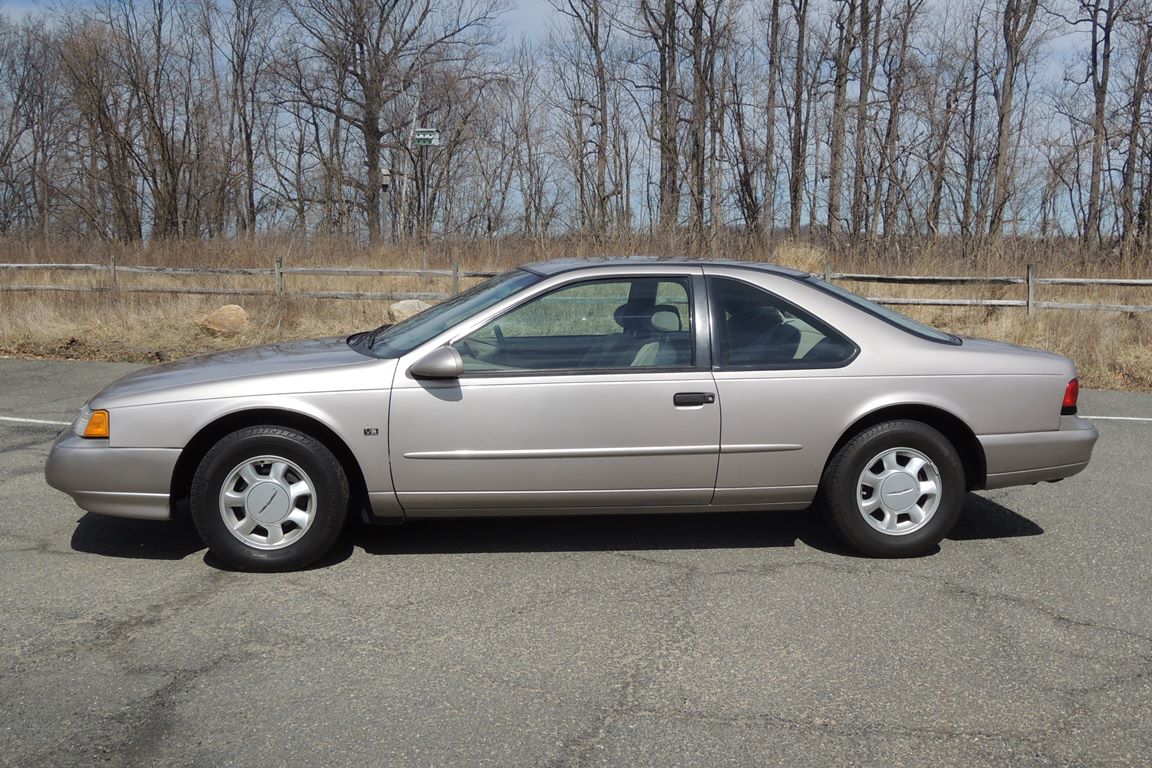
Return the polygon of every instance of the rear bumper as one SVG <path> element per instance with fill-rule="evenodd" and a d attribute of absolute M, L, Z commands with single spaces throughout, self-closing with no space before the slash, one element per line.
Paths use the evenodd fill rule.
<path fill-rule="evenodd" d="M 1059 429 L 1053 431 L 979 436 L 985 457 L 987 476 L 984 489 L 992 489 L 1062 479 L 1077 474 L 1087 466 L 1099 433 L 1090 422 L 1075 416 L 1061 416 Z"/>
<path fill-rule="evenodd" d="M 106 441 L 80 438 L 70 430 L 65 430 L 54 442 L 45 467 L 45 478 L 49 485 L 71 496 L 79 507 L 89 512 L 114 516 L 147 519 L 168 519 L 170 515 L 169 495 L 172 473 L 181 450 L 164 448 L 110 448 Z"/>

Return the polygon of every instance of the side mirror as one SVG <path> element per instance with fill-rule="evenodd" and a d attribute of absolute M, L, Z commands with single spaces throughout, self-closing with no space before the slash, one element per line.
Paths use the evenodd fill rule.
<path fill-rule="evenodd" d="M 415 378 L 450 379 L 459 377 L 463 371 L 463 361 L 459 352 L 451 346 L 445 346 L 436 349 L 414 364 L 409 369 L 409 374 Z"/>

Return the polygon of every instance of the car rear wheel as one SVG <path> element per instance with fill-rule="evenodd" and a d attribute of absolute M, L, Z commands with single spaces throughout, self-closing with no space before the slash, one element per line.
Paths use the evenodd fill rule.
<path fill-rule="evenodd" d="M 855 435 L 836 452 L 826 468 L 821 484 L 819 501 L 833 529 L 846 543 L 865 554 L 877 556 L 913 556 L 930 552 L 949 532 L 958 518 L 966 488 L 963 465 L 954 447 L 941 433 L 925 424 L 912 421 L 890 421 L 873 426 Z"/>
<path fill-rule="evenodd" d="M 259 426 L 246 428 L 225 436 L 205 454 L 194 476 L 191 494 L 191 515 L 198 532 L 211 551 L 229 566 L 245 571 L 281 571 L 303 568 L 328 551 L 343 528 L 348 506 L 348 483 L 338 459 L 321 443 L 303 432 L 284 427 Z"/>

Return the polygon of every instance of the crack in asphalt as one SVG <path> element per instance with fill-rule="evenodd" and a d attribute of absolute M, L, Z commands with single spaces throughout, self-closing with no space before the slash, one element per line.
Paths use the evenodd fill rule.
<path fill-rule="evenodd" d="M 597 721 L 561 742 L 560 756 L 548 764 L 560 768 L 587 766 L 593 753 L 608 739 L 610 730 L 624 719 L 644 717 L 678 717 L 722 724 L 770 724 L 817 732 L 832 732 L 852 739 L 874 734 L 890 737 L 907 737 L 931 741 L 982 740 L 1028 750 L 1032 757 L 1053 757 L 1049 748 L 1067 732 L 1064 724 L 1056 723 L 1050 728 L 1025 733 L 909 725 L 892 726 L 874 723 L 837 722 L 824 718 L 801 719 L 766 713 L 711 714 L 683 708 L 662 709 L 637 707 L 637 691 L 657 676 L 658 669 L 678 647 L 690 644 L 685 640 L 669 641 L 665 632 L 655 647 L 631 660 L 623 680 L 609 703 L 601 708 Z M 675 597 L 680 609 L 670 613 L 674 628 L 685 629 L 688 623 L 687 594 L 674 595 L 695 580 L 728 575 L 769 576 L 793 569 L 810 568 L 856 575 L 877 573 L 879 568 L 809 560 L 761 566 L 711 570 L 692 563 L 649 556 L 629 551 L 613 552 L 617 557 L 670 571 L 664 596 Z M 1063 626 L 1095 633 L 1108 633 L 1147 645 L 1152 639 L 1139 633 L 1086 620 L 1072 618 L 1036 600 L 960 586 L 951 580 L 914 574 L 888 574 L 925 582 L 940 592 L 978 604 L 981 600 L 1002 602 L 1017 608 L 1025 608 Z M 1152 672 L 1152 658 L 1145 652 L 1127 653 L 1126 669 L 1086 686 L 1039 689 L 1074 699 L 1102 694 L 1140 683 Z M 1051 652 L 1077 657 L 1077 651 L 1053 646 Z"/>
<path fill-rule="evenodd" d="M 199 680 L 229 662 L 241 662 L 251 654 L 241 653 L 221 653 L 200 666 L 189 669 L 166 670 L 153 667 L 141 667 L 138 672 L 158 672 L 170 676 L 169 680 L 149 695 L 135 703 L 129 711 L 115 715 L 111 718 L 127 728 L 128 734 L 115 751 L 131 766 L 155 764 L 153 756 L 174 728 L 177 717 L 175 710 L 178 704 L 178 698 L 195 687 Z"/>
<path fill-rule="evenodd" d="M 702 577 L 727 576 L 771 576 L 792 570 L 814 568 L 833 573 L 855 575 L 869 575 L 880 572 L 877 568 L 867 566 L 864 561 L 850 564 L 814 559 L 806 559 L 777 563 L 769 563 L 731 568 L 711 569 L 695 564 L 643 555 L 632 551 L 619 551 L 611 553 L 616 556 L 644 564 L 687 572 Z"/>
<path fill-rule="evenodd" d="M 157 675 L 167 680 L 149 693 L 131 702 L 126 709 L 98 717 L 99 725 L 73 734 L 71 738 L 33 757 L 31 764 L 56 765 L 83 763 L 82 755 L 87 755 L 91 762 L 105 762 L 114 757 L 128 765 L 150 764 L 149 756 L 172 730 L 174 699 L 228 660 L 239 660 L 245 653 L 233 651 L 215 656 L 204 664 L 189 668 L 136 663 L 132 647 L 138 633 L 179 617 L 183 610 L 209 601 L 229 574 L 213 571 L 203 571 L 196 581 L 139 611 L 122 618 L 74 616 L 70 621 L 91 623 L 92 628 L 84 640 L 67 642 L 37 650 L 41 656 L 54 655 L 58 658 L 78 657 L 95 653 L 117 659 L 124 675 Z"/>
<path fill-rule="evenodd" d="M 651 649 L 629 660 L 622 682 L 615 687 L 616 694 L 611 702 L 600 710 L 596 722 L 560 743 L 560 756 L 547 763 L 555 768 L 587 765 L 591 756 L 604 740 L 613 724 L 636 708 L 638 689 L 646 682 L 646 678 L 656 675 L 670 656 L 675 656 L 677 650 L 686 650 L 693 643 L 690 617 L 685 589 L 697 575 L 697 568 L 690 564 L 675 564 L 656 560 L 631 552 L 615 552 L 614 555 L 628 559 L 674 567 L 675 572 L 666 582 L 662 595 L 676 603 L 664 616 L 666 628 Z"/>
<path fill-rule="evenodd" d="M 936 577 L 917 574 L 905 574 L 909 578 L 932 584 L 944 593 L 968 601 L 977 606 L 980 600 L 985 600 L 1005 603 L 1034 611 L 1059 624 L 1069 627 L 1111 633 L 1146 644 L 1152 644 L 1152 636 L 1122 628 L 1105 625 L 1089 620 L 1070 617 L 1034 598 L 1030 598 L 961 585 L 946 577 Z"/>
<path fill-rule="evenodd" d="M 120 711 L 103 715 L 95 723 L 65 742 L 30 756 L 26 764 L 45 765 L 78 765 L 113 762 L 127 766 L 156 765 L 158 748 L 176 730 L 178 699 L 194 688 L 200 680 L 227 663 L 241 662 L 251 654 L 231 652 L 215 656 L 203 664 L 189 668 L 160 667 L 153 665 L 126 665 L 125 675 L 157 675 L 165 681 Z"/>
<path fill-rule="evenodd" d="M 56 432 L 51 434 L 27 437 L 18 440 L 12 439 L 6 439 L 0 449 L 0 456 L 12 454 L 16 454 L 27 449 L 50 445 L 56 438 Z"/>
<path fill-rule="evenodd" d="M 49 538 L 27 536 L 14 533 L 6 532 L 0 535 L 0 539 L 26 543 L 26 546 L 11 547 L 6 544 L 0 546 L 0 554 L 10 553 L 33 552 L 51 554 L 68 554 L 72 551 L 55 550 L 51 549 L 53 541 Z"/>
<path fill-rule="evenodd" d="M 84 614 L 61 617 L 61 621 L 89 626 L 84 639 L 64 642 L 41 648 L 40 655 L 52 655 L 58 658 L 63 658 L 84 652 L 107 652 L 111 654 L 122 653 L 122 647 L 133 640 L 132 634 L 151 628 L 175 618 L 180 611 L 206 602 L 215 594 L 217 586 L 227 578 L 228 574 L 215 571 L 204 571 L 198 583 L 175 592 L 164 599 L 128 616 L 117 618 L 98 615 L 92 616 Z M 52 554 L 70 555 L 75 553 L 47 551 Z"/>
<path fill-rule="evenodd" d="M 1014 733 L 941 727 L 842 721 L 822 717 L 798 718 L 769 713 L 751 712 L 712 714 L 684 708 L 649 708 L 632 711 L 631 715 L 637 717 L 667 717 L 726 725 L 769 725 L 813 732 L 829 733 L 851 738 L 875 734 L 891 737 L 912 737 L 924 740 L 943 741 L 962 739 L 979 739 L 1037 747 L 1050 738 L 1053 731 L 1045 730 L 1026 733 Z"/>

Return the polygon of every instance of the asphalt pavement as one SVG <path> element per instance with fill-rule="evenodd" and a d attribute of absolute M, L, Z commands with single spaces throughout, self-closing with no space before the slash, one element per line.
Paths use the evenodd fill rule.
<path fill-rule="evenodd" d="M 1149 499 L 1152 421 L 1098 420 L 1101 438 L 1088 471 L 1064 482 L 969 495 L 960 523 L 934 556 L 909 560 L 867 560 L 844 551 L 811 516 L 798 513 L 422 522 L 387 528 L 352 527 L 318 567 L 294 574 L 245 575 L 222 570 L 188 526 L 90 516 L 43 483 L 43 461 L 59 426 L 101 385 L 136 366 L 82 362 L 0 360 L 0 766 L 271 766 L 275 765 L 498 766 L 1148 766 L 1152 764 L 1152 510 Z M 1084 392 L 1081 413 L 1152 420 L 1152 394 Z"/>

